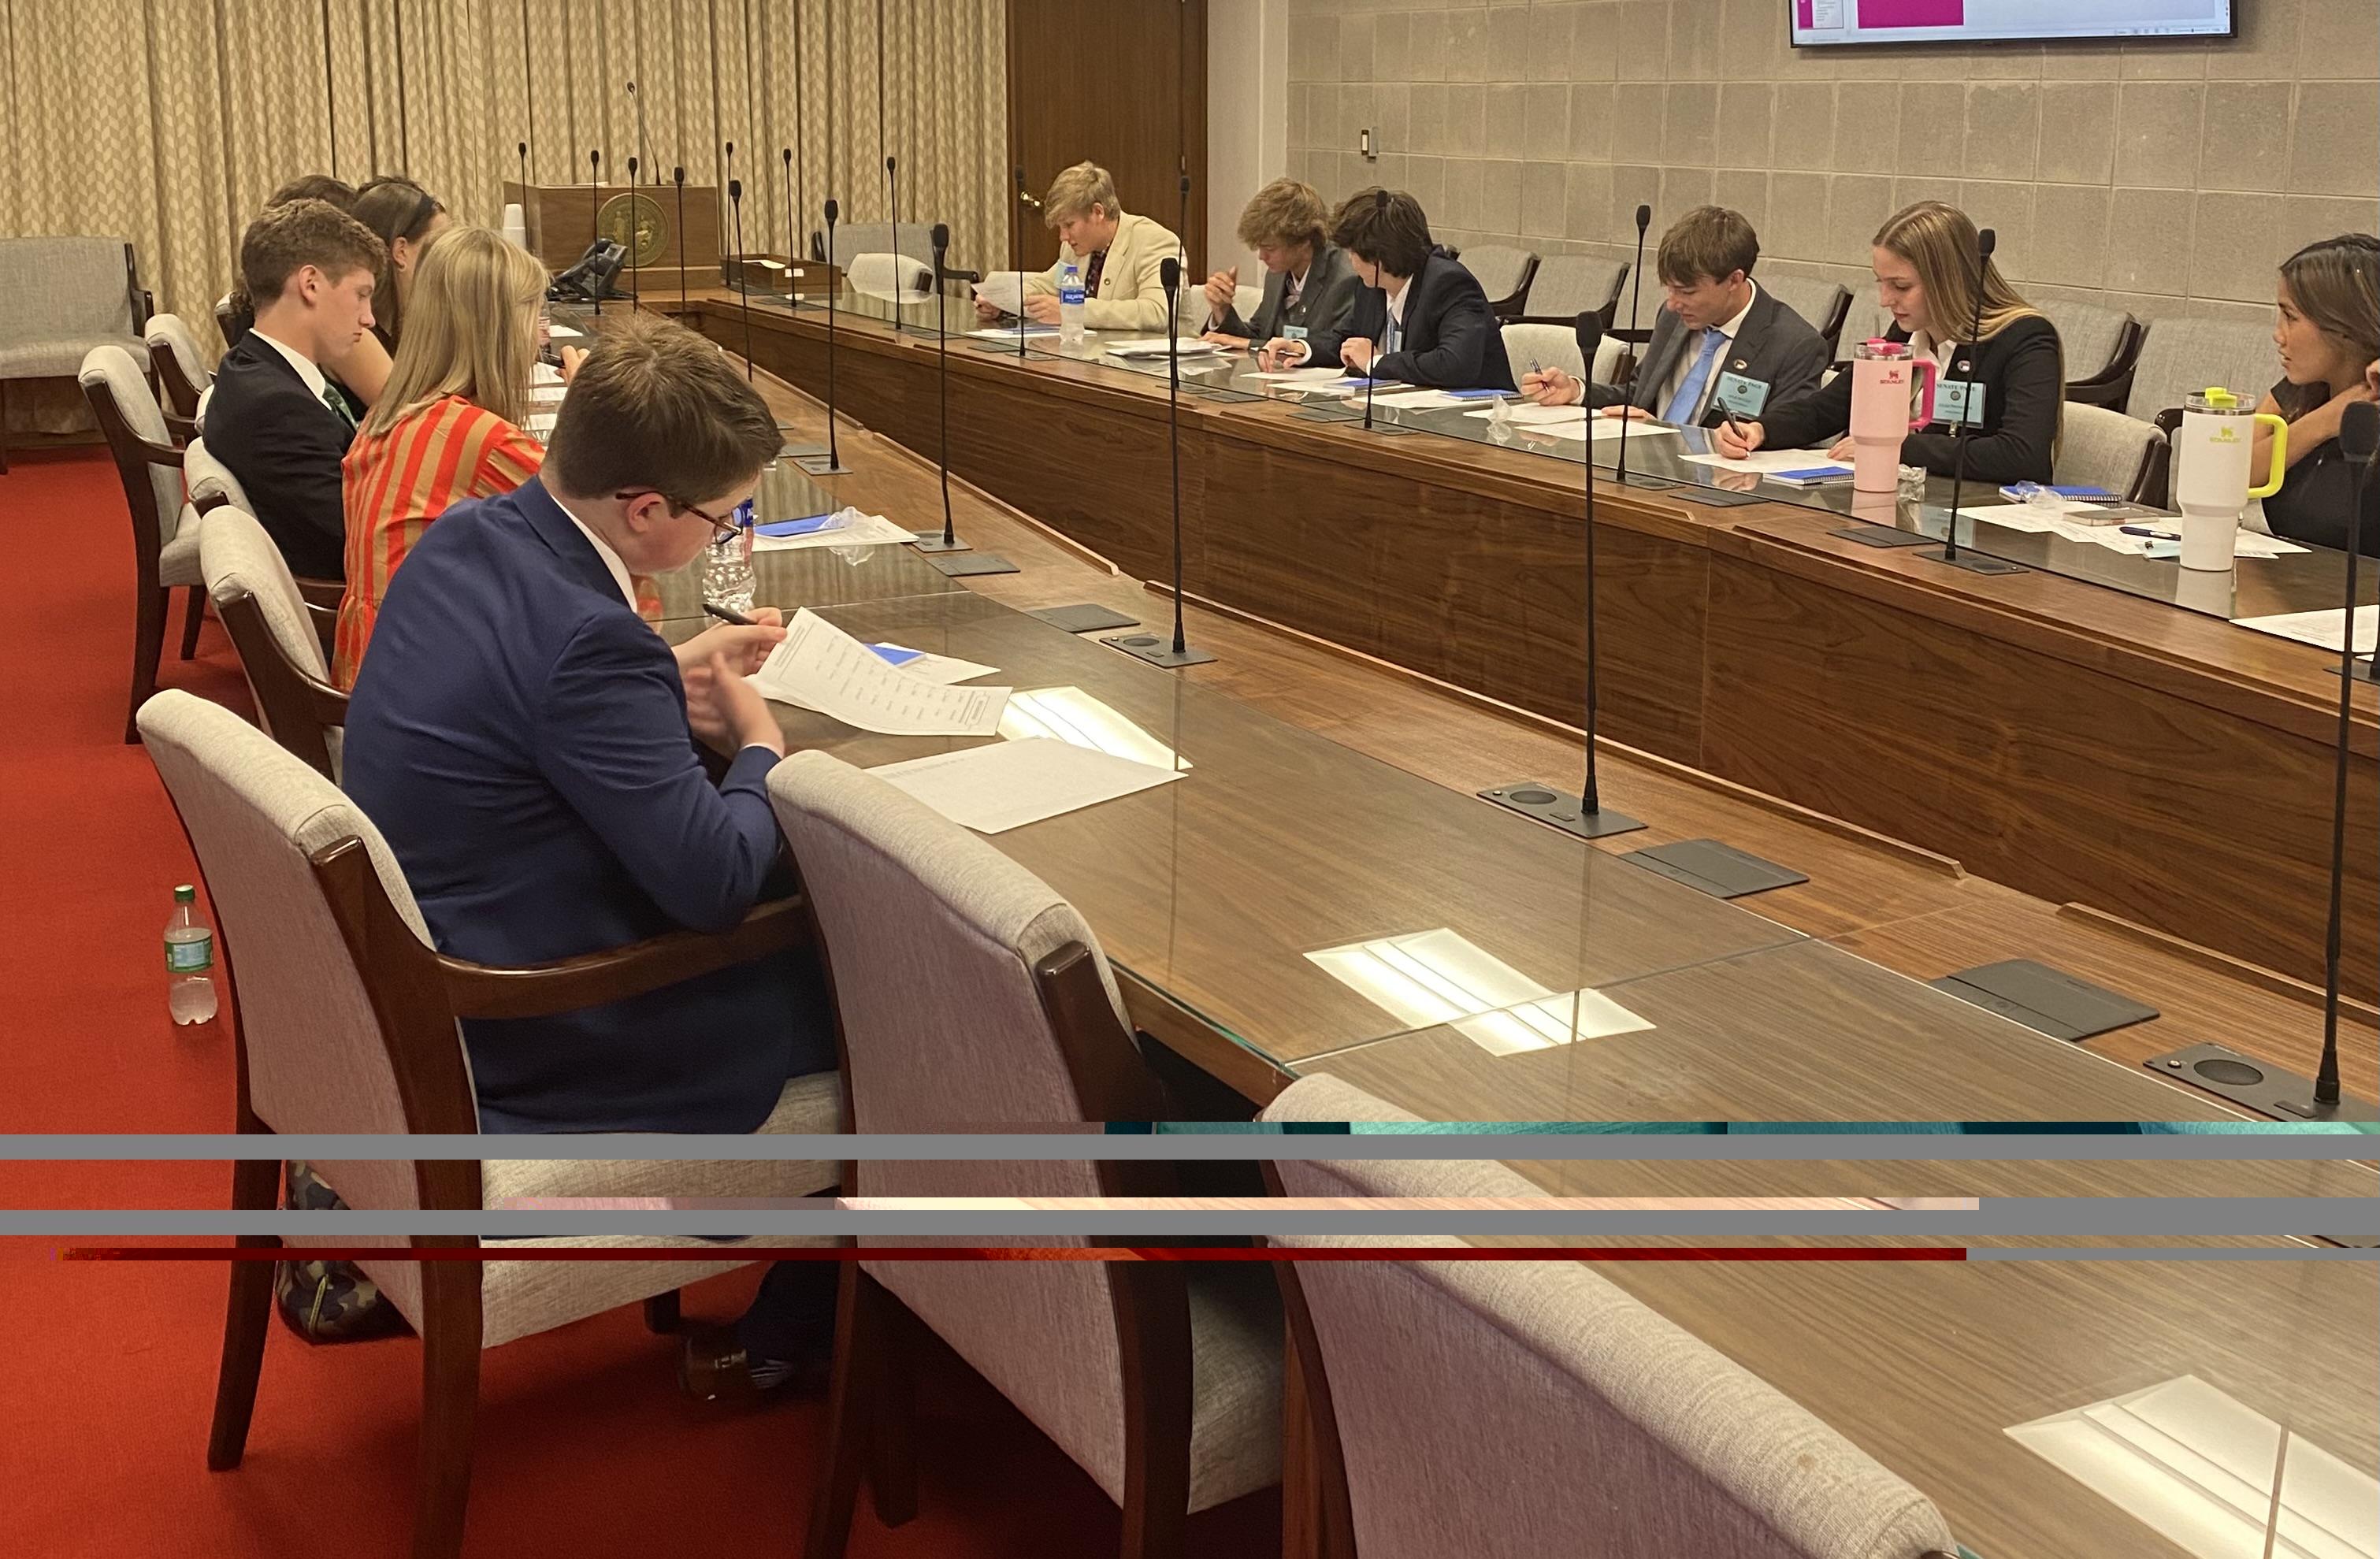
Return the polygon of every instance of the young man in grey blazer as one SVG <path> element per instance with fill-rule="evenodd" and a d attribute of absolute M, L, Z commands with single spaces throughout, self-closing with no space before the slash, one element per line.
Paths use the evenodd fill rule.
<path fill-rule="evenodd" d="M 1342 252 L 1329 243 L 1326 233 L 1330 214 L 1318 192 L 1307 183 L 1285 177 L 1269 182 L 1252 198 L 1240 217 L 1236 234 L 1242 243 L 1256 251 L 1266 271 L 1262 299 L 1251 321 L 1236 312 L 1237 267 L 1211 274 L 1204 288 L 1208 310 L 1203 339 L 1223 346 L 1246 347 L 1303 338 L 1310 333 L 1343 333 L 1361 286 Z"/>
<path fill-rule="evenodd" d="M 1808 323 L 1750 279 L 1759 252 L 1756 234 L 1741 213 L 1706 205 L 1689 212 L 1663 234 L 1656 264 L 1668 297 L 1629 388 L 1582 383 L 1559 369 L 1527 373 L 1520 380 L 1523 392 L 1542 405 L 1590 405 L 1608 416 L 1626 416 L 1685 426 L 1715 426 L 1729 416 L 1757 418 L 1766 407 L 1816 388 L 1830 358 L 1822 339 Z"/>

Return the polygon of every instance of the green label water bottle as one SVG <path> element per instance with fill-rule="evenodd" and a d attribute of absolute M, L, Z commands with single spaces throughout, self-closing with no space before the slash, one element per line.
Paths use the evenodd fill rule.
<path fill-rule="evenodd" d="M 175 907 L 164 932 L 164 953 L 169 980 L 169 1011 L 176 1026 L 211 1022 L 217 1011 L 217 998 L 210 973 L 214 961 L 212 929 L 196 916 L 194 886 L 187 884 L 175 888 Z"/>

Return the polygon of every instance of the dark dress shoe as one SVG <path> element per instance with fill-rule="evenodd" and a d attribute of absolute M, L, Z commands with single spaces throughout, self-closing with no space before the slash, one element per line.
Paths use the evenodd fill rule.
<path fill-rule="evenodd" d="M 823 1394 L 831 1379 L 832 1359 L 822 1356 L 792 1362 L 750 1359 L 733 1326 L 703 1326 L 689 1333 L 683 1340 L 679 1374 L 682 1390 L 696 1401 L 747 1404 L 785 1396 L 808 1397 Z"/>

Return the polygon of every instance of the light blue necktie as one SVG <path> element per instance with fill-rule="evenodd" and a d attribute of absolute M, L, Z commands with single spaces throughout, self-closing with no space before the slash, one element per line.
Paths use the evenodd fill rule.
<path fill-rule="evenodd" d="M 1715 359 L 1726 338 L 1720 331 L 1714 328 L 1704 331 L 1704 342 L 1685 379 L 1663 415 L 1663 420 L 1673 425 L 1684 425 L 1691 422 L 1698 407 Z"/>
<path fill-rule="evenodd" d="M 1384 327 L 1378 355 L 1385 357 L 1395 350 L 1398 334 L 1396 318 L 1384 310 Z"/>

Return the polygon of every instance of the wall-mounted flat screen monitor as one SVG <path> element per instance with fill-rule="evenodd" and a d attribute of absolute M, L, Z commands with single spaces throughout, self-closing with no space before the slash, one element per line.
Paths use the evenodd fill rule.
<path fill-rule="evenodd" d="M 1797 47 L 1880 43 L 2045 42 L 2117 39 L 2223 38 L 2237 36 L 2239 0 L 1788 0 L 1791 43 Z"/>

